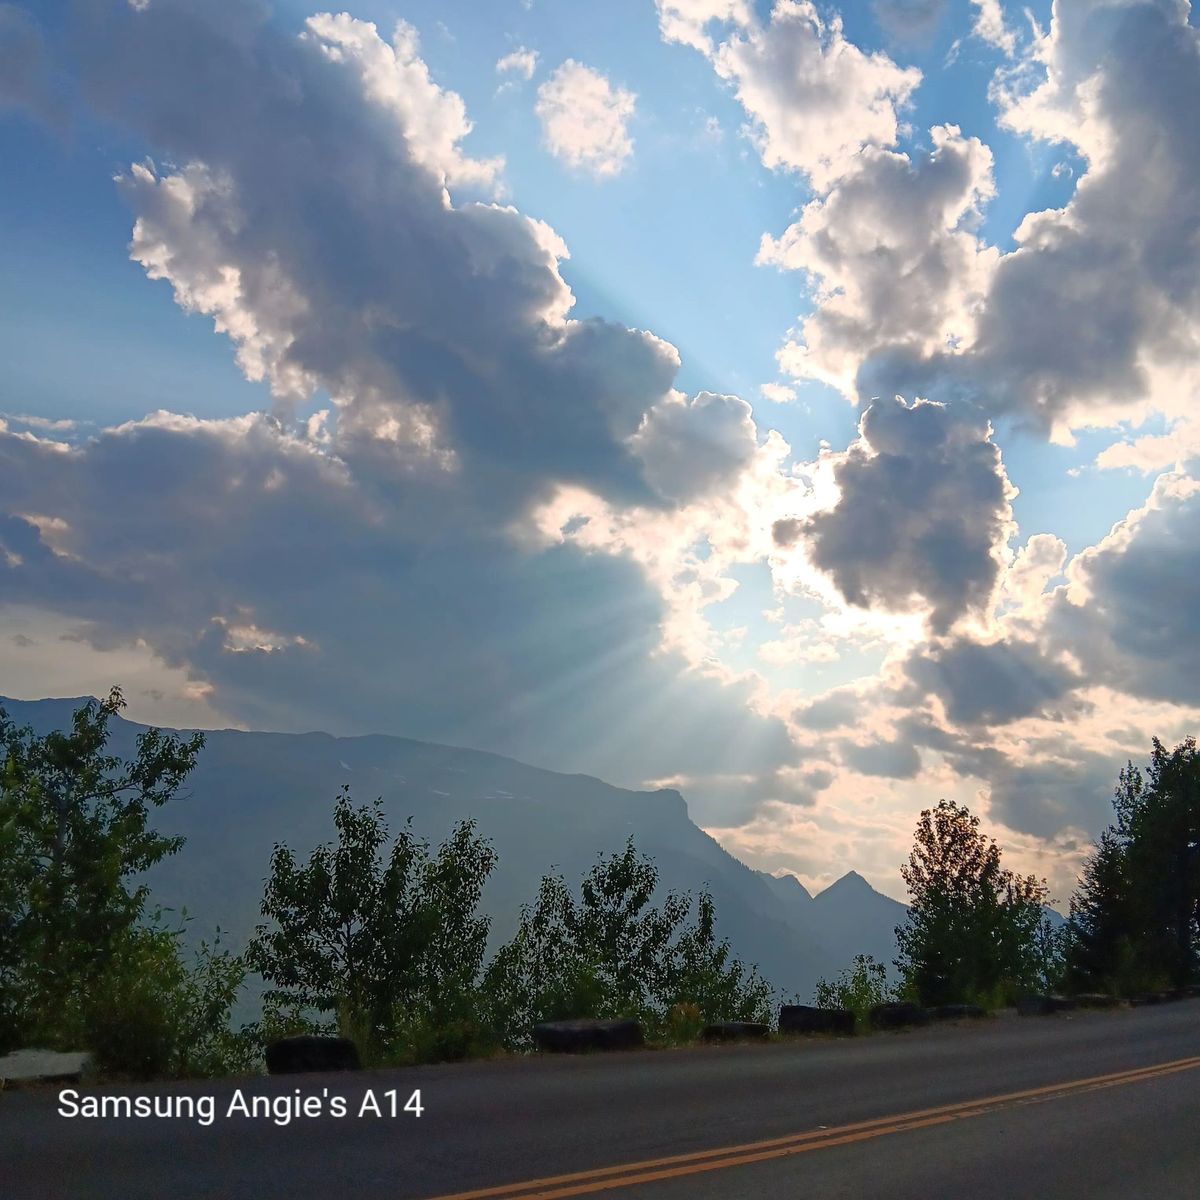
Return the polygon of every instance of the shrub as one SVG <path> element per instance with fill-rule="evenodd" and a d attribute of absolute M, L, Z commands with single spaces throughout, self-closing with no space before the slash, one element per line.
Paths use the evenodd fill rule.
<path fill-rule="evenodd" d="M 219 934 L 214 944 L 202 943 L 191 966 L 185 962 L 180 946 L 181 931 L 154 927 L 140 928 L 127 937 L 89 993 L 80 1013 L 83 1041 L 101 1072 L 142 1079 L 168 1077 L 211 1077 L 255 1070 L 260 1052 L 250 1031 L 236 1032 L 229 1025 L 230 1010 L 244 979 L 246 969 L 239 958 L 219 948 Z"/>
<path fill-rule="evenodd" d="M 669 1045 L 679 1045 L 690 1044 L 698 1039 L 706 1023 L 700 1007 L 696 1003 L 678 1002 L 667 1011 L 662 1038 Z"/>
<path fill-rule="evenodd" d="M 900 999 L 897 989 L 888 983 L 885 965 L 874 960 L 872 956 L 859 954 L 855 957 L 851 966 L 843 970 L 834 981 L 820 980 L 816 985 L 813 1002 L 817 1007 L 846 1009 L 854 1013 L 856 1024 L 861 1030 L 869 1027 L 868 1014 L 872 1007 Z"/>

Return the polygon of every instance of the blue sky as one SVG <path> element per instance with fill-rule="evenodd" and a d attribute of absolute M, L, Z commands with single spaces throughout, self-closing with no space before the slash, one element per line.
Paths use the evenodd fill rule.
<path fill-rule="evenodd" d="M 1059 9 L 945 2 L 921 30 L 905 5 L 669 0 L 358 3 L 336 21 L 294 1 L 0 4 L 0 153 L 8 167 L 0 198 L 0 583 L 0 666 L 20 694 L 93 691 L 125 679 L 134 716 L 151 720 L 403 733 L 484 747 L 626 783 L 679 785 L 699 819 L 740 855 L 819 885 L 854 867 L 890 889 L 917 808 L 947 791 L 978 806 L 1030 867 L 1065 881 L 1104 815 L 1113 770 L 1151 736 L 1186 732 L 1200 697 L 1129 656 L 1140 622 L 1189 631 L 1191 598 L 1162 613 L 1123 585 L 1142 544 L 1165 581 L 1187 578 L 1196 435 L 1186 215 L 1200 157 L 1185 118 L 1196 30 L 1174 5 L 1065 0 Z M 976 646 L 1012 690 L 981 709 L 954 664 Z M 1028 792 L 1049 763 L 1072 785 L 1076 808 Z M 499 71 L 504 56 L 532 52 L 524 69 Z"/>

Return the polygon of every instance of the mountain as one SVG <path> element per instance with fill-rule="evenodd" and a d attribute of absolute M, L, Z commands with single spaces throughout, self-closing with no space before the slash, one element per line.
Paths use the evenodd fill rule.
<path fill-rule="evenodd" d="M 898 952 L 893 930 L 905 920 L 908 906 L 878 892 L 857 872 L 851 871 L 814 897 L 812 902 L 813 928 L 825 944 L 846 948 L 849 952 L 847 960 L 858 954 L 870 955 L 890 968 Z"/>
<path fill-rule="evenodd" d="M 521 903 L 532 899 L 542 874 L 557 868 L 572 882 L 588 871 L 599 853 L 618 851 L 632 834 L 640 851 L 654 857 L 664 889 L 708 889 L 713 893 L 721 933 L 781 991 L 808 999 L 818 978 L 831 976 L 858 952 L 869 952 L 877 937 L 862 946 L 830 936 L 835 907 L 811 897 L 798 881 L 777 880 L 746 867 L 689 820 L 684 798 L 674 790 L 630 791 L 587 776 L 555 773 L 492 754 L 381 735 L 339 738 L 323 733 L 290 734 L 205 730 L 206 745 L 181 795 L 153 815 L 156 829 L 187 838 L 182 851 L 147 874 L 154 901 L 174 910 L 187 909 L 198 937 L 219 925 L 231 944 L 242 944 L 255 925 L 272 847 L 281 840 L 304 858 L 316 843 L 333 837 L 332 804 L 339 787 L 347 783 L 360 803 L 380 797 L 393 829 L 412 816 L 415 831 L 436 843 L 460 818 L 473 817 L 499 853 L 499 863 L 486 888 L 483 903 L 493 918 L 493 940 L 497 943 L 512 934 Z M 81 698 L 27 702 L 0 700 L 13 720 L 40 733 L 66 727 Z M 110 723 L 109 752 L 129 757 L 144 726 L 115 717 Z M 870 904 L 860 896 L 854 917 L 840 925 L 858 935 Z M 806 905 L 829 913 L 815 923 L 804 916 Z"/>
<path fill-rule="evenodd" d="M 851 871 L 814 896 L 792 875 L 764 876 L 785 907 L 788 920 L 829 950 L 839 969 L 849 966 L 857 954 L 869 955 L 888 966 L 890 974 L 898 951 L 893 930 L 905 919 L 907 907 L 877 891 L 857 872 Z"/>

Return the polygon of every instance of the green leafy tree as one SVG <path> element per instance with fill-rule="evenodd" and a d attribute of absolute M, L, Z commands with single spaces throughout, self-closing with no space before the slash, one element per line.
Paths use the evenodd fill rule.
<path fill-rule="evenodd" d="M 120 691 L 114 687 L 105 701 L 90 700 L 74 713 L 70 730 L 36 736 L 30 728 L 17 728 L 0 708 L 0 927 L 0 1043 L 36 1040 L 52 1044 L 75 1043 L 83 1036 L 87 1009 L 120 953 L 127 952 L 145 912 L 149 889 L 137 879 L 146 869 L 179 850 L 183 839 L 160 836 L 150 826 L 150 814 L 176 796 L 205 741 L 200 733 L 184 740 L 153 728 L 139 735 L 132 761 L 106 753 L 110 719 L 125 707 Z"/>
<path fill-rule="evenodd" d="M 512 939 L 498 950 L 485 972 L 483 988 L 492 1026 L 502 1032 L 506 1043 L 516 1048 L 528 1044 L 530 1030 L 537 1021 L 612 1015 L 600 970 L 586 946 L 579 944 L 577 904 L 561 875 L 544 875 L 534 902 L 522 906 L 518 930 Z"/>
<path fill-rule="evenodd" d="M 905 991 L 926 1005 L 972 1001 L 988 1006 L 1009 1001 L 1019 991 L 1035 987 L 1039 981 L 1039 940 L 1045 918 L 1046 885 L 1032 876 L 1021 877 L 1002 867 L 1000 847 L 979 831 L 979 820 L 965 807 L 943 799 L 934 809 L 921 812 L 909 861 L 900 868 L 911 895 L 907 921 L 896 930 L 900 953 L 897 964 L 903 975 Z"/>
<path fill-rule="evenodd" d="M 455 1044 L 476 1034 L 477 985 L 490 923 L 478 910 L 484 884 L 497 859 L 490 844 L 476 835 L 474 822 L 461 822 L 435 853 L 406 824 L 392 840 L 379 802 L 356 808 L 344 787 L 334 805 L 337 842 L 318 845 L 303 865 L 286 845 L 275 845 L 262 906 L 267 922 L 259 925 L 247 951 L 247 961 L 268 983 L 264 1004 L 268 1028 L 344 1029 L 364 1042 L 363 1050 L 386 1060 L 456 1056 Z"/>
<path fill-rule="evenodd" d="M 852 964 L 841 971 L 834 981 L 819 980 L 814 991 L 814 1003 L 817 1007 L 846 1009 L 854 1013 L 857 1024 L 865 1027 L 871 1007 L 895 1000 L 897 995 L 896 988 L 888 982 L 886 965 L 878 962 L 871 955 L 856 955 Z"/>
<path fill-rule="evenodd" d="M 756 966 L 745 964 L 735 957 L 729 939 L 717 937 L 715 931 L 716 913 L 712 895 L 705 890 L 696 897 L 695 920 L 679 934 L 668 959 L 659 1001 L 670 1006 L 694 1005 L 706 1020 L 740 1020 L 770 1023 L 774 992 L 769 982 L 762 978 Z"/>
<path fill-rule="evenodd" d="M 530 1028 L 539 1021 L 577 1017 L 634 1017 L 645 1022 L 654 1036 L 672 1025 L 690 1025 L 701 1019 L 763 1019 L 769 1012 L 771 989 L 755 971 L 734 958 L 727 940 L 716 938 L 713 898 L 706 892 L 695 898 L 667 892 L 660 905 L 652 904 L 660 878 L 652 860 L 638 853 L 631 837 L 621 853 L 601 857 L 582 882 L 577 900 L 559 874 L 543 877 L 536 901 L 523 907 L 517 935 L 495 955 L 486 974 L 484 988 L 496 1024 L 510 1046 L 527 1045 Z"/>
<path fill-rule="evenodd" d="M 1200 757 L 1194 739 L 1188 738 L 1170 751 L 1156 737 L 1146 773 L 1130 763 L 1120 772 L 1114 796 L 1116 820 L 1101 837 L 1087 862 L 1073 901 L 1068 957 L 1071 976 L 1081 984 L 1104 986 L 1123 992 L 1187 983 L 1200 975 Z"/>

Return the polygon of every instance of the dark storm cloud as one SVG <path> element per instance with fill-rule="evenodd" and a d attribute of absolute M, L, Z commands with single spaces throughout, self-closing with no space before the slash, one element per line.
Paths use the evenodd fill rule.
<path fill-rule="evenodd" d="M 948 719 L 958 725 L 999 725 L 1025 717 L 1049 714 L 1083 680 L 1064 662 L 1048 656 L 1034 643 L 1012 640 L 982 644 L 958 637 L 948 643 L 921 648 L 910 657 L 905 667 L 919 694 L 933 693 L 942 700 Z"/>
<path fill-rule="evenodd" d="M 863 710 L 863 701 L 857 694 L 847 691 L 834 691 L 816 699 L 796 711 L 792 717 L 798 726 L 814 731 L 825 732 L 852 723 Z"/>
<path fill-rule="evenodd" d="M 1002 567 L 998 554 L 1009 534 L 1011 489 L 985 419 L 974 408 L 918 402 L 910 407 L 898 399 L 874 403 L 862 417 L 860 438 L 837 463 L 834 474 L 841 493 L 836 506 L 809 519 L 804 529 L 815 565 L 829 574 L 848 604 L 902 612 L 924 602 L 932 630 L 943 633 L 962 615 L 988 607 Z"/>
<path fill-rule="evenodd" d="M 921 766 L 920 756 L 912 745 L 902 740 L 891 741 L 877 740 L 863 745 L 847 742 L 842 743 L 840 749 L 842 758 L 852 770 L 867 776 L 902 779 L 912 779 L 919 773 Z"/>

